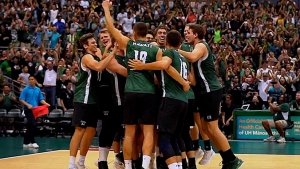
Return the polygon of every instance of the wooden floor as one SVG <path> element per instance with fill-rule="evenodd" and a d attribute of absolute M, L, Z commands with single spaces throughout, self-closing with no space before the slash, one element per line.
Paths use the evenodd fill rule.
<path fill-rule="evenodd" d="M 67 150 L 58 150 L 55 151 L 19 156 L 12 157 L 0 159 L 0 169 L 67 169 L 68 167 L 69 155 Z M 244 160 L 244 164 L 240 169 L 299 169 L 300 165 L 299 158 L 300 160 L 300 155 L 274 155 L 252 154 L 239 154 L 238 157 Z M 219 169 L 222 167 L 219 164 L 221 160 L 220 156 L 217 153 L 209 165 L 202 166 L 198 165 L 197 168 L 202 169 Z M 97 169 L 93 162 L 98 158 L 98 151 L 90 151 L 87 156 L 86 161 L 86 166 L 90 169 Z M 108 160 L 110 169 L 113 169 L 113 154 L 114 153 L 110 152 Z"/>

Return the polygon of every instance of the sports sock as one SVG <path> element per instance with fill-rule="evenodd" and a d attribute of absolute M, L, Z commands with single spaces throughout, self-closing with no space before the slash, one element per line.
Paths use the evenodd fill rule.
<path fill-rule="evenodd" d="M 182 162 L 178 162 L 177 164 L 177 168 L 179 169 L 183 169 L 183 165 Z"/>
<path fill-rule="evenodd" d="M 125 169 L 132 169 L 132 160 L 124 160 L 125 164 Z"/>
<path fill-rule="evenodd" d="M 182 168 L 186 169 L 187 167 L 187 162 L 186 158 L 183 158 L 182 161 Z"/>
<path fill-rule="evenodd" d="M 142 168 L 147 169 L 148 169 L 150 163 L 151 157 L 146 155 L 143 155 L 142 166 Z"/>
<path fill-rule="evenodd" d="M 99 147 L 99 160 L 97 161 L 107 161 L 108 156 L 109 152 L 109 149 L 108 149 L 105 147 Z"/>
<path fill-rule="evenodd" d="M 188 158 L 188 165 L 189 167 L 193 167 L 197 165 L 196 164 L 195 158 Z"/>
<path fill-rule="evenodd" d="M 74 168 L 75 166 L 76 157 L 72 156 L 70 156 L 69 164 L 69 168 Z"/>
<path fill-rule="evenodd" d="M 198 140 L 193 140 L 194 150 L 198 150 L 200 146 L 199 145 L 199 140 L 197 139 Z"/>
<path fill-rule="evenodd" d="M 205 151 L 210 151 L 211 149 L 211 147 L 210 140 L 204 140 L 204 147 Z"/>
<path fill-rule="evenodd" d="M 172 169 L 178 169 L 178 164 L 177 163 L 173 163 L 167 166 L 169 167 L 167 168 Z"/>
<path fill-rule="evenodd" d="M 86 156 L 84 156 L 80 155 L 79 157 L 78 164 L 80 165 L 84 165 L 85 159 Z"/>
<path fill-rule="evenodd" d="M 224 152 L 223 151 L 224 156 L 223 161 L 224 165 L 226 163 L 228 163 L 235 160 L 236 158 L 236 157 L 233 153 L 231 149 L 228 150 Z"/>

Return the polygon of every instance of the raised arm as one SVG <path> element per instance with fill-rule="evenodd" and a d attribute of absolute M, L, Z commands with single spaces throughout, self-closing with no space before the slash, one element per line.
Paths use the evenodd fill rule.
<path fill-rule="evenodd" d="M 82 58 L 82 62 L 83 66 L 85 66 L 96 71 L 100 71 L 99 72 L 105 69 L 109 63 L 113 58 L 114 56 L 114 52 L 113 52 L 109 54 L 109 56 L 99 62 L 98 62 L 94 59 L 92 55 L 88 54 L 84 55 Z"/>
<path fill-rule="evenodd" d="M 122 34 L 121 32 L 114 27 L 112 17 L 110 13 L 111 3 L 108 1 L 104 0 L 102 3 L 102 6 L 104 10 L 106 22 L 106 27 L 111 35 L 113 36 L 121 49 L 124 50 L 126 49 L 126 46 L 128 42 L 130 39 Z"/>
<path fill-rule="evenodd" d="M 204 57 L 207 52 L 208 52 L 206 46 L 203 44 L 199 43 L 198 45 L 197 43 L 193 51 L 191 52 L 187 52 L 182 50 L 178 50 L 180 54 L 184 56 L 188 61 L 193 63 L 200 59 L 200 58 Z"/>

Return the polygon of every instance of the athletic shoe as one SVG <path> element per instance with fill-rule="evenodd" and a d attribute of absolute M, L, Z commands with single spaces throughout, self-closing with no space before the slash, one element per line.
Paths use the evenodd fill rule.
<path fill-rule="evenodd" d="M 279 143 L 286 143 L 286 141 L 284 137 L 280 137 L 277 141 Z"/>
<path fill-rule="evenodd" d="M 39 148 L 39 147 L 37 143 L 33 143 L 31 144 L 32 148 Z"/>
<path fill-rule="evenodd" d="M 197 167 L 195 166 L 191 167 L 187 167 L 187 169 L 197 169 Z"/>
<path fill-rule="evenodd" d="M 208 151 L 204 151 L 204 155 L 202 159 L 200 160 L 199 164 L 201 165 L 205 165 L 209 163 L 210 163 L 210 162 L 212 158 L 215 154 L 214 150 L 212 149 Z"/>
<path fill-rule="evenodd" d="M 124 169 L 125 168 L 124 164 L 116 159 L 113 164 L 114 165 L 114 169 Z"/>
<path fill-rule="evenodd" d="M 108 166 L 107 161 L 99 161 L 98 164 L 98 169 L 109 169 Z"/>
<path fill-rule="evenodd" d="M 150 164 L 149 165 L 149 169 L 156 169 L 156 165 L 155 160 L 156 157 L 155 154 L 151 156 Z"/>
<path fill-rule="evenodd" d="M 226 164 L 223 164 L 222 169 L 239 169 L 243 164 L 244 163 L 241 159 L 237 158 L 235 160 L 230 162 Z"/>
<path fill-rule="evenodd" d="M 269 136 L 268 138 L 264 139 L 264 142 L 275 142 L 276 140 L 274 136 Z"/>
<path fill-rule="evenodd" d="M 32 146 L 32 144 L 23 144 L 23 148 L 31 148 Z"/>
<path fill-rule="evenodd" d="M 84 165 L 80 165 L 77 161 L 77 169 L 86 169 L 88 168 Z"/>
<path fill-rule="evenodd" d="M 118 160 L 119 161 L 124 164 L 124 159 L 123 152 L 120 152 L 120 153 L 116 155 L 116 157 Z"/>
<path fill-rule="evenodd" d="M 199 149 L 195 151 L 195 159 L 196 161 L 204 155 L 204 152 L 201 148 L 200 146 Z"/>

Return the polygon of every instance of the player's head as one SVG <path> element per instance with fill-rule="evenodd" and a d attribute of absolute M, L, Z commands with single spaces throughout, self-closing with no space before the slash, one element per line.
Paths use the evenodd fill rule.
<path fill-rule="evenodd" d="M 190 28 L 189 27 L 191 24 L 190 23 L 186 25 L 184 31 L 184 37 L 187 42 L 186 38 L 186 35 L 188 31 Z"/>
<path fill-rule="evenodd" d="M 190 24 L 188 29 L 185 35 L 186 39 L 187 42 L 191 44 L 195 44 L 193 43 L 197 40 L 201 40 L 204 39 L 205 32 L 203 28 L 203 27 L 198 24 Z"/>
<path fill-rule="evenodd" d="M 138 40 L 140 38 L 145 38 L 148 32 L 148 29 L 145 23 L 139 22 L 135 24 L 133 28 L 133 39 Z"/>
<path fill-rule="evenodd" d="M 101 30 L 99 34 L 99 38 L 101 43 L 100 45 L 103 47 L 106 47 L 109 42 L 111 41 L 111 37 L 110 34 L 106 28 L 105 28 Z"/>
<path fill-rule="evenodd" d="M 166 44 L 168 47 L 172 47 L 177 49 L 181 45 L 180 41 L 181 43 L 181 37 L 180 33 L 176 30 L 172 30 L 168 32 L 166 38 Z"/>
<path fill-rule="evenodd" d="M 97 43 L 95 39 L 94 40 L 94 35 L 91 33 L 87 33 L 89 34 L 84 34 L 79 40 L 80 45 L 84 48 L 84 50 L 89 52 L 96 53 L 97 51 Z"/>
<path fill-rule="evenodd" d="M 152 31 L 148 31 L 147 35 L 146 36 L 147 42 L 153 42 L 154 36 L 153 37 L 153 32 Z"/>
<path fill-rule="evenodd" d="M 166 41 L 165 41 L 167 33 L 167 28 L 165 26 L 161 25 L 159 26 L 158 27 L 155 32 L 155 38 L 159 46 L 165 46 Z"/>

